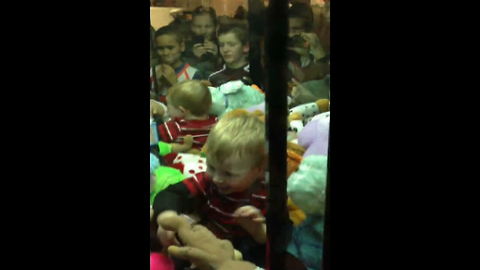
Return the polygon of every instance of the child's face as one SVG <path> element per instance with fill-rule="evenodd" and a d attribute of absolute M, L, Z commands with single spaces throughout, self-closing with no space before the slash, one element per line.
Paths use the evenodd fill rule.
<path fill-rule="evenodd" d="M 212 37 L 215 30 L 215 26 L 213 21 L 211 17 L 207 14 L 201 14 L 203 15 L 198 15 L 193 18 L 192 23 L 191 29 L 194 34 L 199 36 L 203 36 L 207 38 L 208 38 Z"/>
<path fill-rule="evenodd" d="M 251 162 L 246 159 L 239 160 L 239 158 L 231 157 L 220 163 L 218 163 L 211 159 L 210 160 L 207 155 L 207 173 L 213 178 L 213 182 L 216 186 L 221 194 L 225 194 L 225 195 L 238 192 L 243 192 L 249 189 L 255 182 L 259 178 L 263 175 L 264 170 L 260 167 L 252 167 Z"/>
<path fill-rule="evenodd" d="M 234 33 L 227 33 L 219 36 L 219 40 L 220 52 L 227 66 L 233 68 L 238 68 L 245 64 L 246 64 L 246 55 L 248 52 L 248 46 L 244 46 Z"/>
<path fill-rule="evenodd" d="M 178 42 L 177 38 L 173 35 L 166 34 L 168 35 L 161 35 L 156 38 L 157 52 L 159 56 L 162 63 L 167 64 L 175 68 L 177 68 L 180 63 L 181 65 L 181 55 L 185 48 L 183 43 Z"/>

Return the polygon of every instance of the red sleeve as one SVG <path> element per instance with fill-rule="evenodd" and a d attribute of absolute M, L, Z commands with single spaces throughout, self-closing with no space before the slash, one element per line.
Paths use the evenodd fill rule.
<path fill-rule="evenodd" d="M 195 196 L 199 195 L 206 196 L 206 192 L 208 183 L 209 183 L 209 180 L 204 172 L 200 173 L 198 173 L 189 178 L 185 179 L 182 183 L 185 184 L 191 195 Z"/>
<path fill-rule="evenodd" d="M 173 142 L 179 137 L 180 131 L 177 126 L 176 122 L 173 121 L 169 121 L 162 124 L 158 125 L 158 131 L 159 139 L 164 142 L 171 143 Z"/>

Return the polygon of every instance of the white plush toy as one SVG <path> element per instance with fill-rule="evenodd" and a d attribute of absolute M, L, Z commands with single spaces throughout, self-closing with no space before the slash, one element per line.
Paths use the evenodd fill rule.
<path fill-rule="evenodd" d="M 175 168 L 181 171 L 183 175 L 187 178 L 191 177 L 196 174 L 202 172 L 206 172 L 207 167 L 206 162 L 206 158 L 202 157 L 198 155 L 185 153 L 179 153 L 175 158 L 172 163 L 171 167 Z"/>

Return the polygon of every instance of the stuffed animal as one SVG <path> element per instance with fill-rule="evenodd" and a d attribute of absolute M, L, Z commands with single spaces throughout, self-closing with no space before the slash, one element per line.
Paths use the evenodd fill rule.
<path fill-rule="evenodd" d="M 306 124 L 312 120 L 314 116 L 319 114 L 325 112 L 329 111 L 329 103 L 330 103 L 328 99 L 320 99 L 315 102 L 300 105 L 293 108 L 289 110 L 288 122 L 289 122 L 288 128 L 287 139 L 289 141 L 297 142 L 296 139 L 299 132 L 303 129 Z"/>
<path fill-rule="evenodd" d="M 220 117 L 226 113 L 232 110 L 242 108 L 247 108 L 263 103 L 265 99 L 264 93 L 257 87 L 253 87 L 245 84 L 240 80 L 236 80 L 225 83 L 218 87 L 209 87 L 212 97 L 212 104 L 210 112 L 211 113 Z"/>
<path fill-rule="evenodd" d="M 313 117 L 312 120 L 298 133 L 298 144 L 306 149 L 304 157 L 314 154 L 319 155 L 327 155 L 328 151 L 329 134 L 330 116 L 330 112 L 326 112 Z"/>
<path fill-rule="evenodd" d="M 291 153 L 289 156 L 289 162 L 288 164 L 295 163 L 295 167 L 286 166 L 288 172 L 287 177 L 297 171 L 298 165 L 301 164 L 302 160 L 312 155 L 327 155 L 328 152 L 329 128 L 330 111 L 316 115 L 303 129 L 302 128 L 298 134 L 298 147 L 305 149 L 302 153 L 302 157 L 294 157 Z M 293 221 L 294 225 L 300 225 L 306 218 L 305 213 L 296 205 L 295 201 L 290 198 L 287 204 L 289 211 L 290 219 Z M 295 145 L 292 141 L 287 143 L 291 147 Z M 293 158 L 297 160 L 294 162 L 290 162 Z"/>
<path fill-rule="evenodd" d="M 297 118 L 300 117 L 305 121 L 303 122 L 308 122 L 316 115 L 324 112 L 329 111 L 330 101 L 327 99 L 320 99 L 315 102 L 308 103 L 300 105 L 294 107 L 289 110 L 289 116 Z"/>
<path fill-rule="evenodd" d="M 299 170 L 290 176 L 287 183 L 287 193 L 291 199 L 299 208 L 303 210 L 307 217 L 299 226 L 294 227 L 291 241 L 287 248 L 288 252 L 303 262 L 308 270 L 312 270 L 321 269 L 322 261 L 324 221 L 326 190 L 327 160 L 327 156 L 317 155 L 309 155 L 302 160 Z"/>

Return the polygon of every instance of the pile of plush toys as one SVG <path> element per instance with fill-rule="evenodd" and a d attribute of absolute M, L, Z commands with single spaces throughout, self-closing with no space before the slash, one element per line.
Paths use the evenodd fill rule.
<path fill-rule="evenodd" d="M 323 240 L 323 223 L 326 183 L 327 160 L 330 116 L 329 108 L 330 104 L 329 99 L 320 99 L 315 102 L 300 105 L 290 109 L 288 118 L 287 151 L 288 200 L 287 205 L 294 228 L 291 242 L 288 248 L 288 252 L 299 259 L 309 270 L 320 269 L 322 258 L 318 256 Z M 168 166 L 162 165 L 158 158 L 151 153 L 150 160 L 150 194 L 151 204 L 156 194 L 170 185 L 177 183 L 197 173 L 206 171 L 206 160 L 203 154 L 178 153 Z M 265 111 L 264 94 L 254 87 L 246 85 L 239 81 L 233 81 L 216 88 L 210 88 L 212 95 L 212 113 L 220 117 L 231 110 L 239 108 L 246 108 L 250 111 L 260 110 Z M 151 253 L 151 270 L 168 269 L 174 269 L 168 257 L 159 253 Z M 159 155 L 163 157 L 171 153 L 160 150 Z M 162 147 L 162 142 L 158 142 L 161 149 L 167 149 Z M 236 257 L 241 259 L 241 253 Z"/>

